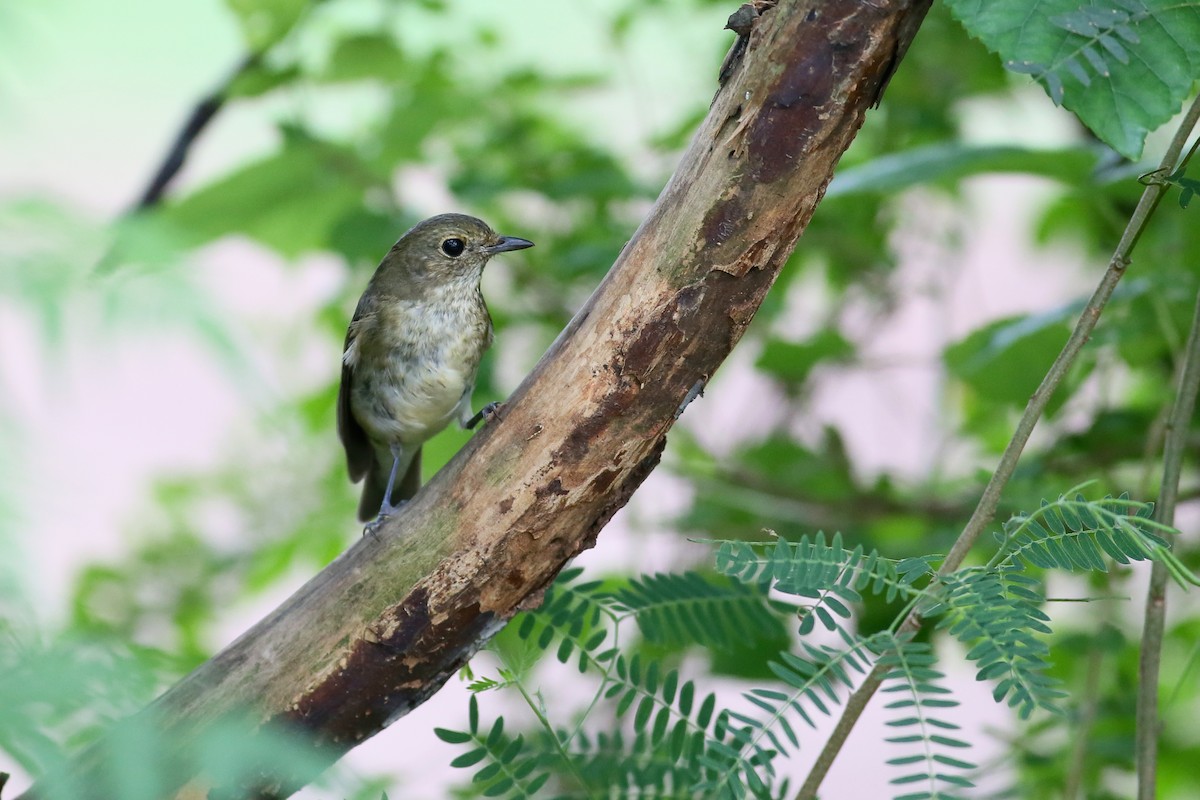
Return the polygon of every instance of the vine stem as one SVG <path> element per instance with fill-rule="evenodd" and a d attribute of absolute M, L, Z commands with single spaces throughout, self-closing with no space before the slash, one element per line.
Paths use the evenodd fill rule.
<path fill-rule="evenodd" d="M 569 735 L 563 744 L 564 747 L 569 746 L 579 734 L 592 711 L 602 698 L 609 684 L 609 680 L 614 669 L 616 656 L 610 659 L 605 667 L 598 687 L 591 700 Z M 620 623 L 625 617 L 618 617 L 606 609 L 602 613 L 608 616 L 613 625 L 613 636 L 611 648 L 620 648 Z"/>
<path fill-rule="evenodd" d="M 1155 561 L 1152 568 L 1144 615 L 1143 635 L 1139 657 L 1139 681 L 1137 697 L 1135 747 L 1138 784 L 1137 800 L 1152 800 L 1156 795 L 1157 749 L 1159 728 L 1158 711 L 1159 677 L 1162 645 L 1165 627 L 1168 571 L 1163 562 Z M 1155 518 L 1166 525 L 1172 525 L 1178 500 L 1179 484 L 1189 425 L 1200 389 L 1200 294 L 1198 294 L 1173 407 L 1165 429 L 1163 476 Z"/>
<path fill-rule="evenodd" d="M 589 786 L 566 750 L 564 744 L 557 734 L 553 726 L 542 709 L 541 704 L 535 701 L 524 685 L 519 676 L 514 683 L 525 701 L 554 743 L 559 756 L 564 764 L 576 779 L 587 794 L 588 799 L 593 797 Z"/>
<path fill-rule="evenodd" d="M 1007 446 L 972 515 L 939 569 L 939 575 L 948 575 L 959 568 L 994 516 L 1003 490 L 1013 474 L 1025 446 L 1053 394 L 1087 343 L 1105 306 L 1126 270 L 1132 252 L 1169 185 L 1165 177 L 1173 172 L 1185 145 L 1200 116 L 1200 99 L 1199 95 L 1192 103 L 1169 144 L 1157 170 L 1145 181 L 1146 187 L 1113 254 L 1103 277 L 1081 314 L 1071 335 L 1028 403 Z M 881 685 L 886 671 L 878 662 L 861 684 L 849 697 L 839 720 L 796 796 L 796 800 L 815 800 L 819 787 L 871 698 Z M 922 624 L 921 617 L 912 611 L 899 629 L 902 633 L 916 631 Z M 1182 440 L 1180 433 L 1172 432 L 1172 436 Z M 1142 730 L 1139 712 L 1139 739 Z"/>

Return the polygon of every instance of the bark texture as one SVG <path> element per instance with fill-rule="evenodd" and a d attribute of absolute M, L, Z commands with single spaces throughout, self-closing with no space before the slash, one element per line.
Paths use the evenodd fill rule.
<path fill-rule="evenodd" d="M 542 592 L 571 557 L 594 545 L 599 531 L 654 468 L 683 405 L 707 381 L 742 335 L 800 236 L 844 152 L 906 49 L 929 5 L 929 0 L 782 0 L 754 19 L 741 55 L 726 65 L 723 85 L 674 176 L 599 288 L 507 404 L 503 419 L 484 428 L 376 537 L 363 538 L 261 622 L 164 694 L 149 709 L 171 732 L 186 736 L 229 714 L 250 712 L 259 726 L 298 726 L 313 736 L 321 763 L 327 765 L 425 700 L 516 612 L 540 604 Z M 227 789 L 267 797 L 287 796 L 312 775 L 274 776 L 266 764 L 261 779 Z M 176 797 L 228 796 L 197 775 Z"/>

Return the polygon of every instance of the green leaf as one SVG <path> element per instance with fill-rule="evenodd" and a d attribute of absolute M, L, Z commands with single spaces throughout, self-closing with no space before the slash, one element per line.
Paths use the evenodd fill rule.
<path fill-rule="evenodd" d="M 903 766 L 925 760 L 925 755 L 921 753 L 889 759 L 885 763 L 895 766 Z"/>
<path fill-rule="evenodd" d="M 497 749 L 503 735 L 504 719 L 502 716 L 496 719 L 487 737 L 486 742 L 487 747 L 491 749 Z"/>
<path fill-rule="evenodd" d="M 472 778 L 472 782 L 477 783 L 484 783 L 491 780 L 500 774 L 501 770 L 503 769 L 503 765 L 497 762 L 492 762 L 478 771 Z"/>
<path fill-rule="evenodd" d="M 934 754 L 932 759 L 941 764 L 959 769 L 968 770 L 976 769 L 978 767 L 973 763 L 964 761 L 941 754 Z"/>
<path fill-rule="evenodd" d="M 240 71 L 225 89 L 225 96 L 229 98 L 248 98 L 261 96 L 273 90 L 296 82 L 303 75 L 298 67 L 290 66 L 277 69 L 258 62 L 251 65 Z"/>
<path fill-rule="evenodd" d="M 526 788 L 527 790 L 527 796 L 533 797 L 551 777 L 551 773 L 547 772 L 539 775 L 533 780 L 529 784 Z"/>
<path fill-rule="evenodd" d="M 404 77 L 408 63 L 390 36 L 379 34 L 359 34 L 339 40 L 330 57 L 322 77 L 331 81 L 349 81 L 373 78 L 390 83 L 395 83 Z"/>
<path fill-rule="evenodd" d="M 714 694 L 709 693 L 702 702 L 696 717 L 697 725 L 702 728 L 707 726 L 712 716 L 715 705 L 716 699 Z"/>
<path fill-rule="evenodd" d="M 513 779 L 505 777 L 484 789 L 483 794 L 486 797 L 496 797 L 501 795 L 508 791 L 513 785 Z"/>
<path fill-rule="evenodd" d="M 955 738 L 938 735 L 931 735 L 929 738 L 931 742 L 947 747 L 962 748 L 969 748 L 971 744 Z"/>
<path fill-rule="evenodd" d="M 732 651 L 740 650 L 755 642 L 781 638 L 784 634 L 783 622 L 768 608 L 765 592 L 752 584 L 717 576 L 708 576 L 693 572 L 676 574 L 655 574 L 633 579 L 611 595 L 620 608 L 633 614 L 644 637 L 649 641 L 674 647 L 698 644 L 714 649 Z M 652 680 L 647 676 L 647 689 L 654 691 Z"/>
<path fill-rule="evenodd" d="M 460 755 L 451 762 L 451 767 L 458 768 L 463 768 L 472 766 L 482 760 L 487 754 L 487 749 L 480 747 Z"/>
<path fill-rule="evenodd" d="M 313 139 L 302 133 L 291 132 L 277 153 L 254 162 L 164 208 L 161 214 L 199 244 L 237 233 L 249 236 L 289 257 L 329 247 L 333 228 L 345 215 L 362 204 L 365 188 L 356 156 L 347 149 Z"/>
<path fill-rule="evenodd" d="M 775 339 L 768 340 L 756 363 L 759 368 L 790 385 L 798 385 L 804 382 L 813 368 L 820 364 L 844 362 L 854 355 L 855 347 L 835 329 L 825 328 L 804 342 L 796 343 Z"/>
<path fill-rule="evenodd" d="M 1039 149 L 1016 146 L 980 145 L 950 141 L 877 157 L 867 162 L 838 172 L 830 184 L 825 198 L 871 192 L 891 194 L 916 185 L 939 182 L 950 182 L 974 175 L 988 173 L 1012 173 L 1037 175 L 1076 185 L 1086 182 L 1095 168 L 1097 158 L 1094 152 L 1085 148 Z"/>
<path fill-rule="evenodd" d="M 1146 136 L 1178 113 L 1200 71 L 1200 0 L 947 0 L 947 5 L 973 36 L 1002 58 L 1009 69 L 1035 77 L 1055 101 L 1070 109 L 1100 138 L 1130 160 L 1140 158 Z"/>
<path fill-rule="evenodd" d="M 641 732 L 644 728 L 654 708 L 654 702 L 652 697 L 643 697 L 635 713 L 634 722 L 634 727 L 635 731 Z"/>
<path fill-rule="evenodd" d="M 225 0 L 226 4 L 237 17 L 245 40 L 253 52 L 261 52 L 280 41 L 297 23 L 310 3 L 310 0 Z"/>
<path fill-rule="evenodd" d="M 689 679 L 680 690 L 678 706 L 681 713 L 686 716 L 690 714 L 694 696 L 694 684 Z"/>
<path fill-rule="evenodd" d="M 472 737 L 469 733 L 456 731 L 438 727 L 434 727 L 434 732 L 437 737 L 443 741 L 452 744 L 462 744 L 470 741 Z"/>
<path fill-rule="evenodd" d="M 1046 368 L 1052 362 L 1069 335 L 1066 322 L 1070 309 L 1062 308 L 1045 314 L 1014 317 L 994 322 L 974 332 L 945 350 L 943 358 L 951 374 L 972 388 L 981 401 L 1023 407 L 1039 384 Z"/>
<path fill-rule="evenodd" d="M 622 718 L 637 697 L 637 691 L 630 688 L 620 700 L 615 710 L 615 714 L 618 718 Z"/>

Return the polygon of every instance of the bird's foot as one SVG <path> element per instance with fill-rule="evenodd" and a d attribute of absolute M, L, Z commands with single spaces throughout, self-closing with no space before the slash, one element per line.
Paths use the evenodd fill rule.
<path fill-rule="evenodd" d="M 393 506 L 386 498 L 375 519 L 367 523 L 363 529 L 362 536 L 370 535 L 374 539 L 378 541 L 378 537 L 377 532 L 389 516 L 404 506 L 409 501 L 403 500 Z"/>
<path fill-rule="evenodd" d="M 384 518 L 382 516 L 378 516 L 373 520 L 365 524 L 362 531 L 362 537 L 364 538 L 369 535 L 375 540 L 378 541 L 377 531 L 381 524 Z"/>
<path fill-rule="evenodd" d="M 487 424 L 501 419 L 504 403 L 498 402 L 491 402 L 486 405 L 469 420 L 464 427 L 468 429 L 472 429 L 478 425 L 481 421 Z"/>

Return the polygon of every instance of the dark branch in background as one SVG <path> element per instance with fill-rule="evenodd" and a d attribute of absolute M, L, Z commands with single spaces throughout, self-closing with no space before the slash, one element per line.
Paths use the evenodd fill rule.
<path fill-rule="evenodd" d="M 808 491 L 806 486 L 781 487 L 750 471 L 720 468 L 713 474 L 704 474 L 696 470 L 688 470 L 686 465 L 674 464 L 673 469 L 688 476 L 700 487 L 707 490 L 704 501 L 720 508 L 731 508 L 752 511 L 762 518 L 798 522 L 810 528 L 837 528 L 849 525 L 866 525 L 896 514 L 920 516 L 934 522 L 945 524 L 956 524 L 973 510 L 976 501 L 973 495 L 940 499 L 916 498 L 911 500 L 895 497 L 853 485 L 850 493 L 843 497 L 831 497 Z"/>
<path fill-rule="evenodd" d="M 260 49 L 245 56 L 220 85 L 196 104 L 175 139 L 167 155 L 137 203 L 130 211 L 137 212 L 152 208 L 160 203 L 167 187 L 184 165 L 191 147 L 228 100 L 230 91 L 237 80 L 261 64 L 268 51 L 278 46 L 306 17 L 309 11 L 326 0 L 311 0 L 292 20 L 288 30 Z"/>
<path fill-rule="evenodd" d="M 1087 343 L 1102 311 L 1128 266 L 1131 253 L 1170 184 L 1164 179 L 1174 171 L 1186 143 L 1200 116 L 1200 96 L 1193 103 L 1167 149 L 1159 169 L 1151 175 L 1159 177 L 1144 181 L 1147 185 L 1116 248 L 1101 282 L 1083 310 L 1072 334 L 1029 402 L 1006 449 L 973 514 L 940 568 L 938 573 L 945 576 L 957 570 L 994 517 L 1002 492 L 1015 470 L 1023 449 L 1055 390 Z M 870 699 L 879 688 L 888 669 L 877 665 L 848 700 L 839 721 L 797 796 L 796 800 L 811 800 L 816 797 L 820 785 Z M 922 624 L 921 618 L 913 612 L 900 628 L 901 634 L 915 632 Z"/>
<path fill-rule="evenodd" d="M 241 76 L 258 65 L 262 57 L 262 53 L 253 53 L 246 56 L 219 87 L 198 102 L 193 108 L 182 128 L 177 135 L 168 153 L 132 211 L 142 211 L 152 208 L 160 203 L 167 187 L 181 169 L 194 142 L 207 127 L 226 102 L 230 88 Z"/>

